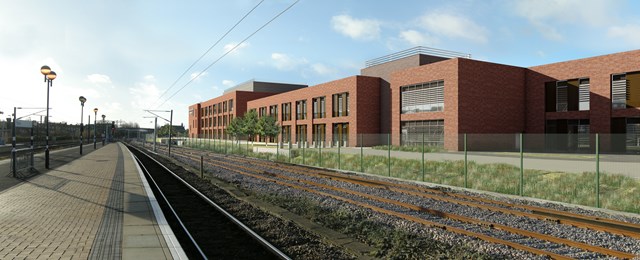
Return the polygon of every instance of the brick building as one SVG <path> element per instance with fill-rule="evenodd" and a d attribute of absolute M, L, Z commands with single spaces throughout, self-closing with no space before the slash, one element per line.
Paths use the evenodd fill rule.
<path fill-rule="evenodd" d="M 236 100 L 238 110 L 229 114 L 242 115 L 246 109 L 255 109 L 260 116 L 275 115 L 282 128 L 279 141 L 305 144 L 309 146 L 320 144 L 333 146 L 340 142 L 349 146 L 360 146 L 357 134 L 390 133 L 393 145 L 409 145 L 421 143 L 424 134 L 429 145 L 442 146 L 448 150 L 460 150 L 462 134 L 538 133 L 558 134 L 621 133 L 640 141 L 640 50 L 619 53 L 526 68 L 473 60 L 467 54 L 418 47 L 369 61 L 359 75 L 298 90 L 284 91 L 277 94 L 272 93 L 235 91 L 203 103 L 190 106 L 190 132 L 194 126 L 197 132 L 213 138 L 220 136 L 229 119 L 208 113 L 201 108 L 224 105 L 224 100 Z M 561 143 L 566 142 L 570 145 L 575 140 L 554 140 Z M 377 141 L 368 141 L 361 145 L 372 145 Z M 513 146 L 514 139 L 504 145 Z"/>
<path fill-rule="evenodd" d="M 247 102 L 252 100 L 307 87 L 306 85 L 288 84 L 255 81 L 251 80 L 224 91 L 221 96 L 199 103 L 189 106 L 189 137 L 212 138 L 221 139 L 228 138 L 224 130 L 234 116 L 242 116 L 247 110 Z"/>

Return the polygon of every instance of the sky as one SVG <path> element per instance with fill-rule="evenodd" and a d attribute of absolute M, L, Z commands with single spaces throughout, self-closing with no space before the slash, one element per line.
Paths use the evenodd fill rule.
<path fill-rule="evenodd" d="M 143 110 L 173 110 L 174 125 L 188 125 L 188 106 L 219 96 L 225 89 L 252 79 L 266 81 L 314 85 L 358 74 L 365 61 L 416 46 L 423 46 L 471 54 L 472 59 L 525 67 L 640 49 L 640 0 L 463 0 L 455 1 L 403 0 L 397 1 L 365 0 L 248 0 L 226 1 L 213 0 L 153 1 L 148 0 L 72 1 L 0 0 L 0 111 L 5 112 L 0 117 L 4 120 L 12 114 L 13 107 L 24 107 L 18 111 L 18 117 L 41 111 L 46 105 L 46 86 L 39 70 L 42 65 L 49 65 L 58 75 L 50 89 L 50 121 L 78 124 L 81 117 L 79 96 L 86 97 L 83 121 L 98 107 L 98 117 L 104 114 L 109 121 L 120 120 L 139 123 L 143 127 L 153 128 L 151 115 Z M 255 10 L 215 46 L 213 46 L 225 33 L 256 5 Z M 210 48 L 210 52 L 188 72 L 184 71 Z M 294 3 L 290 9 L 257 32 L 260 27 Z M 39 121 L 43 112 L 29 118 Z M 169 113 L 159 111 L 158 115 L 169 118 Z"/>

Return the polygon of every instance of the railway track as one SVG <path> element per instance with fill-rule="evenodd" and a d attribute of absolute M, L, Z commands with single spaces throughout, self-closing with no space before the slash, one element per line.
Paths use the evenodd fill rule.
<path fill-rule="evenodd" d="M 290 258 L 220 206 L 162 164 L 140 150 L 129 147 L 153 188 L 152 189 L 161 202 L 161 206 L 173 230 L 180 230 L 176 234 L 188 257 L 192 259 L 286 259 Z"/>
<path fill-rule="evenodd" d="M 578 214 L 535 206 L 509 203 L 456 193 L 443 191 L 438 189 L 402 183 L 398 183 L 327 171 L 266 161 L 214 154 L 206 154 L 207 160 L 205 164 L 266 181 L 273 182 L 296 189 L 329 197 L 376 211 L 385 214 L 409 220 L 429 226 L 442 228 L 457 233 L 482 239 L 491 242 L 505 245 L 539 255 L 545 255 L 558 259 L 566 259 L 576 254 L 576 249 L 582 252 L 593 252 L 598 258 L 607 256 L 625 259 L 629 259 L 638 256 L 628 250 L 608 248 L 604 245 L 582 242 L 525 229 L 517 228 L 499 222 L 483 220 L 443 211 L 397 200 L 395 194 L 399 194 L 448 203 L 460 207 L 471 207 L 498 214 L 506 214 L 520 218 L 524 221 L 533 220 L 549 225 L 567 225 L 593 232 L 598 231 L 636 239 L 640 237 L 640 225 L 621 221 Z M 563 250 L 574 253 L 566 254 L 555 253 L 562 250 L 544 250 L 536 246 L 518 244 L 511 241 L 485 235 L 482 231 L 473 233 L 456 225 L 447 225 L 439 221 L 433 221 L 381 207 L 376 202 L 427 214 L 434 217 L 490 229 L 496 229 L 523 237 L 536 239 L 544 243 L 553 243 L 555 248 L 570 247 L 574 250 Z M 327 179 L 351 185 L 357 185 L 392 194 L 384 196 L 351 191 L 349 187 L 344 188 L 323 184 Z M 199 161 L 199 151 L 181 148 L 174 150 L 174 155 L 190 161 Z M 342 196 L 348 194 L 362 198 L 374 203 L 364 203 Z M 277 173 L 283 171 L 310 178 L 310 180 L 302 180 L 294 175 Z"/>

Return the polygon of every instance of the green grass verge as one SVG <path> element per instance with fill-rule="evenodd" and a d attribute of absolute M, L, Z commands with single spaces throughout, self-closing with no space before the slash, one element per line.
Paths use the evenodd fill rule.
<path fill-rule="evenodd" d="M 277 161 L 336 169 L 362 172 L 384 176 L 388 176 L 410 180 L 464 187 L 464 161 L 425 161 L 423 176 L 421 160 L 390 158 L 385 156 L 365 155 L 361 160 L 360 155 L 346 154 L 341 154 L 313 149 L 292 149 L 290 156 L 287 149 L 281 149 Z M 554 172 L 525 169 L 524 174 L 524 196 L 587 206 L 596 206 L 595 172 L 576 173 Z M 502 163 L 480 164 L 468 160 L 467 167 L 468 188 L 514 195 L 519 195 L 520 167 Z M 636 196 L 640 191 L 640 180 L 621 175 L 600 173 L 600 200 L 602 208 L 633 213 L 640 213 L 640 196 Z M 276 160 L 276 154 L 268 153 L 254 153 L 246 150 L 246 145 L 234 146 L 229 143 L 226 147 L 226 153 L 245 155 L 270 160 Z M 220 153 L 225 153 L 224 146 L 219 145 L 210 149 Z M 206 149 L 206 145 L 200 145 L 199 148 Z"/>

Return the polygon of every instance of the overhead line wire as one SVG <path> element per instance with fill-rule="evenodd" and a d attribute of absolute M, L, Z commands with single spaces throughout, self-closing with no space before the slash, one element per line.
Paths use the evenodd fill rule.
<path fill-rule="evenodd" d="M 301 0 L 297 0 L 289 6 L 274 17 L 262 26 L 245 38 L 239 43 L 234 46 L 233 48 L 226 52 L 221 56 L 217 59 L 211 63 L 203 70 L 199 74 L 194 77 L 182 87 L 172 95 L 168 98 L 161 104 L 158 106 L 161 106 L 171 99 L 191 83 L 219 61 L 231 52 L 237 48 L 243 43 L 272 22 L 290 9 Z"/>
<path fill-rule="evenodd" d="M 262 3 L 265 1 L 263 0 L 262 0 L 257 4 L 248 12 L 234 25 L 212 45 L 196 60 L 172 83 L 170 87 L 165 90 L 158 98 L 154 103 L 154 104 L 161 100 L 162 97 L 177 84 L 178 81 L 187 73 L 218 44 L 233 30 L 247 17 Z"/>

